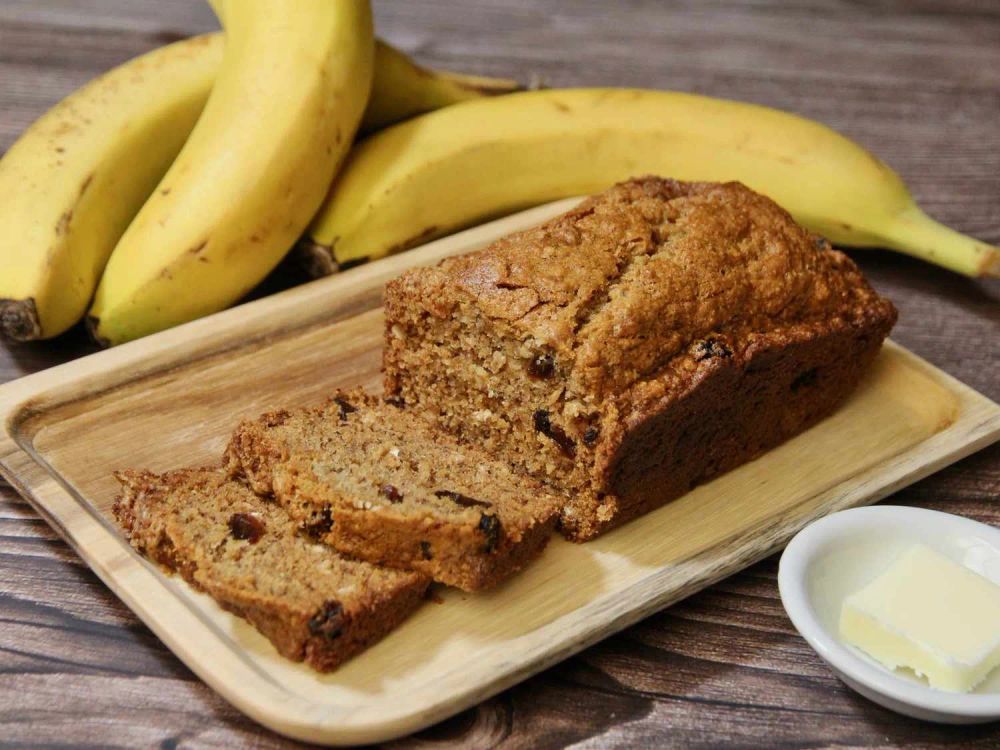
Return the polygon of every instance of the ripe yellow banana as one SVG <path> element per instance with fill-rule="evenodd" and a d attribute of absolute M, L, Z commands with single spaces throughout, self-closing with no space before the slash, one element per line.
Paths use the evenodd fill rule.
<path fill-rule="evenodd" d="M 467 102 L 421 116 L 378 133 L 355 147 L 302 244 L 313 254 L 326 255 L 326 266 L 385 255 L 489 217 L 558 198 L 598 191 L 619 180 L 648 173 L 687 180 L 738 180 L 776 200 L 808 227 L 838 244 L 893 248 L 969 275 L 1000 274 L 1000 250 L 939 225 L 919 210 L 899 176 L 860 146 L 819 123 L 765 107 L 681 93 L 622 89 L 552 89 Z"/>
<path fill-rule="evenodd" d="M 81 88 L 36 121 L 0 160 L 0 293 L 0 337 L 19 341 L 56 336 L 83 317 L 112 249 L 176 157 L 201 113 L 223 61 L 224 36 L 216 33 L 180 41 L 127 62 Z M 515 91 L 517 83 L 500 79 L 483 79 L 421 68 L 386 43 L 376 43 L 373 89 L 361 128 L 369 130 L 477 95 Z"/>
<path fill-rule="evenodd" d="M 244 295 L 273 268 L 308 222 L 321 201 L 361 119 L 371 86 L 374 47 L 369 3 L 356 0 L 243 0 L 226 8 L 226 50 L 216 82 L 200 119 L 174 163 L 115 247 L 96 292 L 87 320 L 96 339 L 107 344 L 121 343 L 220 310 Z"/>
<path fill-rule="evenodd" d="M 104 343 L 117 344 L 220 310 L 243 296 L 275 266 L 316 212 L 359 124 L 371 88 L 374 48 L 370 7 L 360 0 L 242 0 L 225 8 L 226 42 L 222 64 L 205 109 L 176 160 L 115 247 L 97 289 L 87 320 L 96 339 Z"/>
<path fill-rule="evenodd" d="M 111 249 L 178 153 L 204 106 L 222 56 L 221 40 L 205 35 L 173 44 L 135 59 L 98 78 L 61 102 L 31 126 L 0 160 L 0 316 L 0 334 L 16 341 L 56 336 L 83 316 Z"/>

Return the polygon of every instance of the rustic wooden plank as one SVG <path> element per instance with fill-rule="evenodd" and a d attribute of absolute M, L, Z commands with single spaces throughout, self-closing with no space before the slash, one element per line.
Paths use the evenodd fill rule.
<path fill-rule="evenodd" d="M 428 63 L 526 79 L 535 73 L 554 85 L 615 84 L 684 89 L 782 106 L 823 120 L 864 142 L 906 177 L 920 201 L 936 217 L 989 241 L 1000 242 L 1000 132 L 995 117 L 1000 108 L 1000 5 L 993 0 L 792 0 L 669 0 L 609 4 L 595 0 L 516 0 L 502 5 L 484 0 L 427 0 L 421 3 L 376 3 L 378 31 Z M 415 738 L 394 744 L 411 748 L 433 740 L 437 746 L 555 747 L 589 739 L 591 747 L 716 746 L 728 740 L 755 746 L 891 745 L 991 747 L 1000 743 L 998 728 L 940 728 L 895 716 L 849 693 L 791 634 L 782 642 L 772 559 Z M 0 651 L 0 736 L 8 743 L 155 746 L 293 746 L 246 720 L 174 661 L 179 677 L 155 679 L 114 674 L 114 656 L 99 675 L 44 661 L 51 646 L 36 637 L 33 667 L 9 671 L 7 654 Z M 215 26 L 201 0 L 6 0 L 0 4 L 0 149 L 6 148 L 25 125 L 61 97 L 105 68 L 183 33 L 196 33 Z M 1000 284 L 968 281 L 896 256 L 857 252 L 866 273 L 902 310 L 896 340 L 992 397 L 999 400 Z M 46 603 L 72 623 L 77 619 L 118 620 L 142 636 L 120 649 L 173 659 L 8 487 L 0 486 L 0 582 L 21 575 L 15 596 Z M 999 525 L 1000 447 L 995 446 L 897 494 L 891 500 L 956 512 Z M 740 661 L 757 650 L 781 668 L 767 687 L 785 701 L 803 689 L 837 694 L 848 714 L 795 712 L 759 707 L 759 671 Z M 82 335 L 67 340 L 0 353 L 0 382 L 86 353 Z M 666 645 L 667 662 L 633 644 L 644 639 Z M 41 629 L 44 615 L 35 610 L 10 619 Z M 715 692 L 709 702 L 686 698 L 707 680 Z M 708 646 L 691 656 L 690 622 Z M 0 619 L 8 617 L 7 589 L 1 589 Z M 651 690 L 648 694 L 629 683 L 633 672 Z M 788 654 L 802 673 L 782 672 Z M 669 655 L 684 646 L 684 664 Z M 59 637 L 72 644 L 76 637 L 69 629 Z M 65 602 L 51 593 L 77 592 Z"/>
<path fill-rule="evenodd" d="M 193 0 L 48 0 L 39 3 L 35 0 L 6 0 L 0 8 L 0 22 L 19 21 L 57 28 L 81 29 L 86 31 L 155 32 L 170 30 L 187 35 L 216 24 L 214 15 L 206 3 Z"/>

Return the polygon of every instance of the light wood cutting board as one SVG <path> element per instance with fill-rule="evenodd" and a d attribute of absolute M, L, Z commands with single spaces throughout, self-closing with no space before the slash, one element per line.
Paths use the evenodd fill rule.
<path fill-rule="evenodd" d="M 780 448 L 585 546 L 554 540 L 538 563 L 496 591 L 476 596 L 443 589 L 392 635 L 333 674 L 323 676 L 279 657 L 263 636 L 178 580 L 166 577 L 131 552 L 108 514 L 117 488 L 110 471 L 126 466 L 158 470 L 217 462 L 230 430 L 240 418 L 271 408 L 318 401 L 337 386 L 379 386 L 382 284 L 406 268 L 476 248 L 504 234 L 537 223 L 573 205 L 572 199 L 533 210 L 138 341 L 0 386 L 0 470 L 99 575 L 193 671 L 249 716 L 279 732 L 310 741 L 340 744 L 378 741 L 414 731 L 459 711 L 777 550 L 807 522 L 839 509 L 872 502 L 1000 438 L 1000 407 L 896 345 L 887 344 L 866 381 L 836 414 Z"/>

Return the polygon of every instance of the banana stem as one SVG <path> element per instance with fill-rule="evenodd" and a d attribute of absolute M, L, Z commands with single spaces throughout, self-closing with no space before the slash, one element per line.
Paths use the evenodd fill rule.
<path fill-rule="evenodd" d="M 973 277 L 1000 277 L 1000 249 L 953 230 L 929 217 L 918 206 L 914 205 L 902 211 L 883 231 L 878 232 L 884 246 L 932 262 L 949 269 Z"/>
<path fill-rule="evenodd" d="M 41 337 L 42 332 L 34 298 L 26 299 L 0 299 L 0 340 L 15 342 L 21 342 L 33 340 Z"/>

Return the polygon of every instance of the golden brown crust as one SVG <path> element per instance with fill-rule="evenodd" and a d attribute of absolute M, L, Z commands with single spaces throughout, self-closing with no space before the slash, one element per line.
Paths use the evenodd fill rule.
<path fill-rule="evenodd" d="M 713 474 L 716 466 L 732 467 L 783 440 L 832 410 L 854 385 L 896 320 L 893 306 L 869 287 L 851 260 L 799 226 L 777 204 L 739 184 L 687 183 L 644 177 L 621 184 L 541 226 L 500 240 L 479 252 L 446 260 L 434 268 L 413 270 L 386 286 L 385 392 L 422 409 L 465 442 L 479 443 L 570 495 L 562 520 L 565 533 L 576 540 L 590 537 L 676 495 Z M 672 442 L 670 424 L 697 392 L 714 394 L 699 419 L 716 427 L 707 433 L 718 447 L 711 451 Z M 658 486 L 624 478 L 637 455 L 646 468 L 674 463 L 673 479 Z M 766 385 L 766 378 L 788 389 L 811 369 L 819 373 L 794 399 Z M 776 371 L 763 363 L 784 346 L 810 355 L 800 360 L 785 357 Z M 704 467 L 683 455 L 703 456 Z"/>
<path fill-rule="evenodd" d="M 883 316 L 891 316 L 891 304 L 877 295 L 867 284 L 851 260 L 799 226 L 776 203 L 738 183 L 686 183 L 649 177 L 623 183 L 537 228 L 503 238 L 479 252 L 447 259 L 434 269 L 416 269 L 390 285 L 413 283 L 409 290 L 426 309 L 438 315 L 448 314 L 463 300 L 472 299 L 483 316 L 506 322 L 525 339 L 531 339 L 566 359 L 567 380 L 573 391 L 602 399 L 654 374 L 694 341 L 712 333 L 728 333 L 734 338 L 789 323 L 826 320 L 839 315 L 858 316 L 871 308 Z"/>
<path fill-rule="evenodd" d="M 213 597 L 223 608 L 248 620 L 288 659 L 304 661 L 317 670 L 330 671 L 389 632 L 418 606 L 430 581 L 422 575 L 386 569 L 342 557 L 328 547 L 313 543 L 299 535 L 297 526 L 280 507 L 255 495 L 243 484 L 230 480 L 219 470 L 193 469 L 158 475 L 140 470 L 115 473 L 123 489 L 112 510 L 135 549 Z"/>

